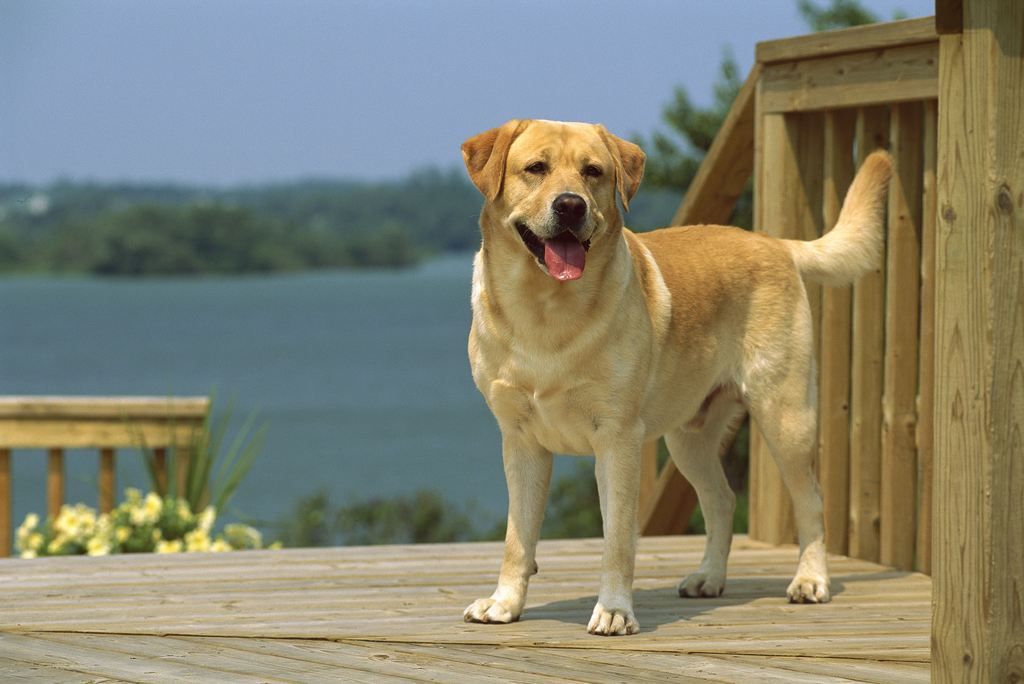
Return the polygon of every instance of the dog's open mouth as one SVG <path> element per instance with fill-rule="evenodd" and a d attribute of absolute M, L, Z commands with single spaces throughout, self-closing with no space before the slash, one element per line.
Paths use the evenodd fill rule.
<path fill-rule="evenodd" d="M 590 240 L 580 241 L 572 232 L 567 230 L 550 239 L 543 240 L 534 233 L 523 223 L 517 222 L 516 227 L 524 243 L 538 261 L 545 265 L 549 274 L 558 281 L 574 280 L 581 277 L 585 268 L 586 254 L 590 246 Z"/>

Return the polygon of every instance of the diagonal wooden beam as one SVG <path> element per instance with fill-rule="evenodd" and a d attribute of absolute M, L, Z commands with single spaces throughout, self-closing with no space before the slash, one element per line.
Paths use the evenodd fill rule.
<path fill-rule="evenodd" d="M 672 225 L 686 225 L 698 223 L 719 224 L 728 222 L 736 203 L 753 172 L 754 156 L 753 148 L 756 87 L 762 71 L 761 65 L 756 63 L 747 77 L 673 218 Z"/>

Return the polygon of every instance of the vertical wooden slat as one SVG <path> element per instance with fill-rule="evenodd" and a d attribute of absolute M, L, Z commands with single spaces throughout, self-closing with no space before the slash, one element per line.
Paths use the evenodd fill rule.
<path fill-rule="evenodd" d="M 100 450 L 98 488 L 99 512 L 104 513 L 111 511 L 114 506 L 116 483 L 115 450 L 111 448 L 104 448 Z"/>
<path fill-rule="evenodd" d="M 815 239 L 820 235 L 822 219 L 822 151 L 824 131 L 824 114 L 816 113 L 768 114 L 762 116 L 763 136 L 763 163 L 759 177 L 759 193 L 758 230 L 777 237 L 804 239 Z M 763 440 L 759 438 L 752 442 L 751 459 L 756 462 L 752 468 L 752 475 L 756 477 L 756 487 L 752 488 L 751 518 L 760 517 L 755 531 L 759 538 L 772 543 L 792 542 L 796 539 L 790 497 L 774 464 L 767 465 L 770 455 Z M 820 326 L 820 286 L 808 284 L 808 294 L 816 332 Z M 812 339 L 817 348 L 818 338 L 816 333 Z"/>
<path fill-rule="evenodd" d="M 788 225 L 791 230 L 796 218 L 788 214 L 791 196 L 797 192 L 798 172 L 795 146 L 791 142 L 785 114 L 767 114 L 761 116 L 763 160 L 755 194 L 759 199 L 760 207 L 755 230 L 782 237 L 781 230 Z M 751 467 L 750 517 L 752 537 L 770 543 L 791 542 L 795 537 L 791 503 L 777 468 L 773 462 L 768 446 L 757 427 L 757 421 L 752 418 L 750 455 Z"/>
<path fill-rule="evenodd" d="M 854 285 L 853 302 L 851 381 L 850 494 L 850 520 L 848 550 L 851 556 L 877 562 L 879 553 L 880 497 L 880 464 L 884 346 L 884 309 L 885 299 L 883 261 L 874 271 L 864 276 Z M 859 109 L 857 116 L 856 141 L 858 164 L 874 149 L 888 146 L 889 113 L 885 106 Z"/>
<path fill-rule="evenodd" d="M 851 316 L 852 290 L 848 287 L 825 287 L 822 297 L 819 412 L 819 475 L 822 487 L 827 548 L 830 553 L 847 554 L 849 507 L 849 428 Z M 854 175 L 853 150 L 856 116 L 853 110 L 834 110 L 825 113 L 823 215 L 825 226 L 830 230 L 837 221 L 843 200 Z"/>
<path fill-rule="evenodd" d="M 934 495 L 936 500 L 933 545 L 932 679 L 937 682 L 1018 682 L 1024 680 L 1024 507 L 1021 503 L 1024 484 L 1024 145 L 1024 4 L 1017 0 L 963 0 L 964 34 L 940 35 L 937 197 L 939 221 L 936 232 Z"/>
<path fill-rule="evenodd" d="M 154 465 L 154 469 L 156 473 L 158 491 L 167 492 L 168 477 L 167 456 L 167 449 L 163 447 L 158 447 L 153 449 Z"/>
<path fill-rule="evenodd" d="M 0 559 L 9 556 L 12 551 L 12 493 L 11 478 L 10 449 L 0 447 Z"/>
<path fill-rule="evenodd" d="M 175 480 L 177 489 L 176 493 L 178 497 L 185 497 L 186 493 L 186 486 L 189 464 L 191 457 L 191 453 L 188 447 L 180 445 L 175 448 Z"/>
<path fill-rule="evenodd" d="M 882 563 L 907 570 L 913 569 L 914 556 L 916 503 L 916 406 L 918 363 L 918 331 L 920 276 L 922 109 L 920 101 L 895 104 L 891 112 L 890 141 L 895 170 L 889 193 L 885 322 L 885 345 L 880 515 L 881 519 L 879 559 Z"/>
<path fill-rule="evenodd" d="M 917 533 L 915 567 L 919 572 L 931 574 L 934 414 L 935 276 L 935 252 L 936 204 L 937 101 L 931 100 L 924 105 L 923 142 L 921 288 L 920 307 L 918 417 L 916 440 L 918 455 L 917 498 Z"/>
<path fill-rule="evenodd" d="M 64 502 L 64 450 L 60 448 L 50 448 L 48 454 L 47 486 L 48 514 L 56 519 Z"/>
<path fill-rule="evenodd" d="M 748 534 L 753 539 L 763 540 L 766 536 L 760 508 L 764 499 L 762 467 L 769 456 L 755 420 L 751 419 L 749 425 L 748 466 Z M 753 230 L 764 230 L 762 193 L 764 182 L 765 152 L 764 142 L 765 130 L 765 116 L 762 112 L 761 100 L 762 96 L 762 85 L 759 79 L 755 95 L 754 141 L 753 206 Z"/>

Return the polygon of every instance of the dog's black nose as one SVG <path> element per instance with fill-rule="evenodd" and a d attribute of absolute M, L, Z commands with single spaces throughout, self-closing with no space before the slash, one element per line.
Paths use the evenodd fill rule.
<path fill-rule="evenodd" d="M 553 209 L 558 217 L 560 224 L 570 226 L 578 224 L 582 219 L 586 213 L 587 208 L 586 201 L 579 195 L 572 193 L 562 193 L 556 197 L 553 203 Z"/>

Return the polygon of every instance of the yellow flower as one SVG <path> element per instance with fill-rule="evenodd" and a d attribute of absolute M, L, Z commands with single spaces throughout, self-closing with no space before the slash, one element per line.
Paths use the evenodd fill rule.
<path fill-rule="evenodd" d="M 211 545 L 208 534 L 201 528 L 185 534 L 185 541 L 186 551 L 191 552 L 197 552 L 208 551 Z"/>
<path fill-rule="evenodd" d="M 214 552 L 222 552 L 231 551 L 232 549 L 231 545 L 222 537 L 218 537 L 210 546 L 209 551 Z"/>
<path fill-rule="evenodd" d="M 283 543 L 279 540 L 278 540 L 265 547 L 269 550 L 281 550 L 283 547 Z"/>
<path fill-rule="evenodd" d="M 19 549 L 27 548 L 27 541 L 36 529 L 39 522 L 39 516 L 34 513 L 29 513 L 26 517 L 22 525 L 17 528 L 16 535 L 16 542 Z"/>
<path fill-rule="evenodd" d="M 162 538 L 162 531 L 157 528 L 152 531 L 151 537 L 154 542 L 159 542 Z"/>
<path fill-rule="evenodd" d="M 108 542 L 106 539 L 99 537 L 94 537 L 87 542 L 87 551 L 88 555 L 93 556 L 107 555 L 110 551 L 110 547 Z"/>
<path fill-rule="evenodd" d="M 123 543 L 128 540 L 131 535 L 131 529 L 126 526 L 118 526 L 115 530 L 114 534 L 115 538 L 119 543 Z"/>
<path fill-rule="evenodd" d="M 211 530 L 216 517 L 216 510 L 212 505 L 208 505 L 198 516 L 198 527 L 208 534 Z"/>
<path fill-rule="evenodd" d="M 177 553 L 182 551 L 182 540 L 176 540 L 166 541 L 162 540 L 156 543 L 155 552 L 158 553 Z"/>
<path fill-rule="evenodd" d="M 37 552 L 34 550 L 25 550 L 20 553 L 20 557 L 24 559 L 31 559 L 37 557 Z"/>
<path fill-rule="evenodd" d="M 125 491 L 126 502 L 134 504 L 139 502 L 141 499 L 141 492 L 136 488 L 126 488 Z"/>
<path fill-rule="evenodd" d="M 38 532 L 35 532 L 30 534 L 27 538 L 25 547 L 34 553 L 38 551 L 43 544 L 44 538 L 42 534 Z"/>
<path fill-rule="evenodd" d="M 145 512 L 146 522 L 155 523 L 159 518 L 162 509 L 163 503 L 159 495 L 154 492 L 150 492 L 145 498 L 143 504 L 143 508 Z"/>
<path fill-rule="evenodd" d="M 55 538 L 51 540 L 46 549 L 48 554 L 55 555 L 59 553 L 67 540 L 67 538 L 59 534 Z"/>
<path fill-rule="evenodd" d="M 191 511 L 188 502 L 184 499 L 180 498 L 176 500 L 176 514 L 179 519 L 188 519 L 191 515 Z"/>

